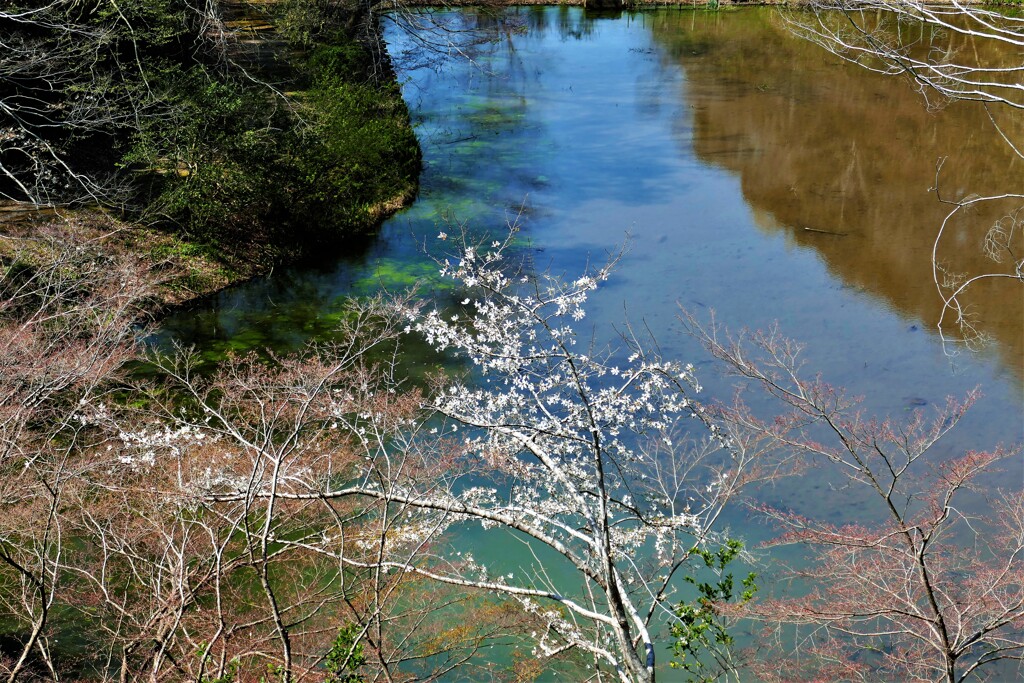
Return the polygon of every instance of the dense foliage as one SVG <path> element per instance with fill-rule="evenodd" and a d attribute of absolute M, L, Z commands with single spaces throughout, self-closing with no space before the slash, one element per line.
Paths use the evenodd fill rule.
<path fill-rule="evenodd" d="M 399 91 L 359 30 L 355 9 L 342 3 L 295 0 L 269 4 L 264 11 L 213 1 L 197 8 L 184 0 L 22 3 L 0 10 L 0 40 L 12 48 L 0 60 L 0 197 L 46 205 L 98 205 L 116 208 L 243 260 L 263 262 L 371 229 L 384 211 L 413 193 L 420 156 Z"/>

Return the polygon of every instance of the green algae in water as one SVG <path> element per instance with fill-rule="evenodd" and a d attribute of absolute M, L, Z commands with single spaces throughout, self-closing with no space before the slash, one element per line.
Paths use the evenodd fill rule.
<path fill-rule="evenodd" d="M 451 282 L 439 280 L 437 265 L 425 258 L 423 260 L 411 262 L 395 258 L 381 259 L 376 264 L 376 269 L 353 282 L 352 289 L 354 294 L 374 294 L 381 291 L 400 292 L 408 290 L 419 284 L 427 283 L 436 291 L 451 291 L 453 287 Z"/>

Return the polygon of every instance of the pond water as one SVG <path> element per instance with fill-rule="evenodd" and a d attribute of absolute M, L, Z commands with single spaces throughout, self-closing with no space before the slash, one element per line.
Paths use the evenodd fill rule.
<path fill-rule="evenodd" d="M 626 241 L 629 251 L 608 286 L 595 294 L 586 320 L 599 340 L 611 340 L 624 317 L 647 324 L 665 355 L 697 363 L 707 395 L 729 397 L 729 381 L 719 378 L 677 320 L 678 304 L 705 318 L 711 308 L 729 328 L 763 328 L 778 320 L 785 334 L 806 343 L 807 369 L 864 397 L 869 413 L 898 416 L 980 387 L 985 395 L 941 448 L 943 455 L 1021 441 L 1024 428 L 1024 296 L 1014 284 L 976 290 L 970 304 L 988 341 L 976 352 L 943 342 L 935 328 L 941 306 L 932 281 L 930 257 L 935 234 L 946 212 L 932 192 L 938 159 L 947 157 L 938 183 L 949 195 L 988 194 L 1024 187 L 1024 163 L 997 137 L 984 110 L 965 103 L 930 112 L 908 83 L 847 65 L 789 34 L 771 9 L 710 12 L 668 10 L 595 18 L 576 8 L 528 8 L 514 10 L 524 29 L 463 50 L 466 56 L 424 61 L 413 40 L 392 26 L 387 35 L 425 155 L 420 195 L 413 206 L 389 220 L 367 252 L 342 256 L 328 264 L 288 269 L 220 294 L 204 307 L 170 318 L 160 334 L 199 345 L 209 355 L 269 345 L 282 350 L 331 333 L 344 297 L 429 280 L 436 271 L 420 249 L 455 222 L 476 233 L 501 233 L 507 221 L 518 220 L 536 267 L 573 276 Z M 998 206 L 954 224 L 939 256 L 954 271 L 986 269 L 981 247 L 986 227 L 1009 209 Z M 766 498 L 811 515 L 848 519 L 852 503 L 813 475 L 765 493 Z M 737 513 L 732 525 L 750 540 L 768 532 Z M 1024 464 L 1010 464 L 1011 482 L 1024 482 Z M 1000 122 L 1023 133 L 1021 117 Z M 470 24 L 483 21 L 467 12 L 456 20 Z"/>

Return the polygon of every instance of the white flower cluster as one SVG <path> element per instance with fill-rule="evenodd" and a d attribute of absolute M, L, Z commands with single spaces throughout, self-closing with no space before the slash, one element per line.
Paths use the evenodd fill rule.
<path fill-rule="evenodd" d="M 598 485 L 614 490 L 629 488 L 623 474 L 642 476 L 633 466 L 643 461 L 634 450 L 636 435 L 669 428 L 679 417 L 698 414 L 686 393 L 698 391 L 692 368 L 635 351 L 621 364 L 576 350 L 576 337 L 571 321 L 583 319 L 588 295 L 610 275 L 607 267 L 567 284 L 552 277 L 533 281 L 529 292 L 520 279 L 507 275 L 501 249 L 485 250 L 467 246 L 457 257 L 443 261 L 440 274 L 464 285 L 472 315 L 447 314 L 437 309 L 410 313 L 410 327 L 440 350 L 455 351 L 479 368 L 479 381 L 455 382 L 434 398 L 433 408 L 457 421 L 480 428 L 484 433 L 475 443 L 491 464 L 503 465 L 519 484 L 515 489 L 518 506 L 538 512 L 542 517 L 575 514 L 585 519 L 599 514 L 600 497 L 587 497 L 584 510 L 571 503 L 579 491 L 592 491 Z M 615 537 L 632 546 L 640 542 L 635 533 L 619 533 Z M 695 519 L 674 517 L 679 526 L 693 526 Z M 605 472 L 601 483 L 599 471 L 613 461 L 617 466 Z M 515 456 L 529 452 L 547 456 L 524 459 Z M 659 534 L 675 524 L 658 524 Z M 506 454 L 500 463 L 494 460 L 497 453 Z"/>
<path fill-rule="evenodd" d="M 190 446 L 203 441 L 208 436 L 196 425 L 186 424 L 175 429 L 162 425 L 134 432 L 119 432 L 119 438 L 124 446 L 120 459 L 121 463 L 133 468 L 144 467 L 152 467 L 156 462 L 157 452 L 163 452 L 176 460 Z"/>
<path fill-rule="evenodd" d="M 208 430 L 204 424 L 183 423 L 175 428 L 160 424 L 131 431 L 122 431 L 118 433 L 119 446 L 109 444 L 106 450 L 115 452 L 118 465 L 140 473 L 152 471 L 163 473 L 174 473 L 178 495 L 183 495 L 182 502 L 194 497 L 201 497 L 206 493 L 216 489 L 229 490 L 242 490 L 247 483 L 246 478 L 233 473 L 232 462 L 235 456 L 232 449 L 222 447 L 222 437 Z M 202 455 L 196 455 L 196 449 L 218 445 L 214 448 L 206 448 Z"/>

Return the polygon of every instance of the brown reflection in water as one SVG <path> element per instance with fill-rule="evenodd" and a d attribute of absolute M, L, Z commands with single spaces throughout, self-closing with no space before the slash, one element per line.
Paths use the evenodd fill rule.
<path fill-rule="evenodd" d="M 841 62 L 814 45 L 791 36 L 770 8 L 729 12 L 670 12 L 654 17 L 654 38 L 685 71 L 685 99 L 692 111 L 692 132 L 680 130 L 699 158 L 739 174 L 744 195 L 762 230 L 784 231 L 793 242 L 818 250 L 832 272 L 848 285 L 868 291 L 904 314 L 934 328 L 942 306 L 932 282 L 930 254 L 936 233 L 950 208 L 939 203 L 929 188 L 935 184 L 937 160 L 947 157 L 939 179 L 941 191 L 950 198 L 1024 191 L 1024 162 L 1002 141 L 981 105 L 957 102 L 938 112 L 930 112 L 907 80 L 880 76 Z M 966 297 L 981 333 L 995 340 L 1005 366 L 1024 378 L 1024 289 L 1014 280 L 980 282 Z M 938 257 L 953 272 L 974 274 L 1007 269 L 984 256 L 983 239 L 990 226 L 1023 202 L 995 202 L 956 220 L 948 229 Z M 994 111 L 1011 140 L 1024 141 L 1024 115 Z"/>

